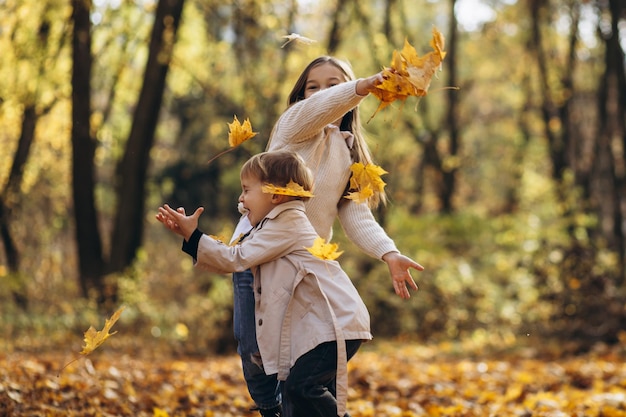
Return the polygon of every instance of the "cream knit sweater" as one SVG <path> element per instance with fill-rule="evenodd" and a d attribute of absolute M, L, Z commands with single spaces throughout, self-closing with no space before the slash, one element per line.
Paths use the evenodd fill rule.
<path fill-rule="evenodd" d="M 345 113 L 357 106 L 364 97 L 356 94 L 356 80 L 343 83 L 318 92 L 306 99 L 292 105 L 281 115 L 274 128 L 268 144 L 268 150 L 290 149 L 296 152 L 304 159 L 314 176 L 314 196 L 305 203 L 307 215 L 319 235 L 329 241 L 332 236 L 333 224 L 337 216 L 347 237 L 363 251 L 374 258 L 381 259 L 384 254 L 397 250 L 396 246 L 378 223 L 367 205 L 344 199 L 343 194 L 349 180 L 351 160 L 349 147 L 353 138 L 351 132 L 342 132 L 333 124 L 341 119 Z"/>

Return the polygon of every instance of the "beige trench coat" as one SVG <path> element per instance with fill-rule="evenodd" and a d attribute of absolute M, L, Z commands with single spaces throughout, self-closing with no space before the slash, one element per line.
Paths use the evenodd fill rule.
<path fill-rule="evenodd" d="M 292 201 L 277 206 L 264 218 L 240 244 L 230 247 L 206 235 L 200 239 L 197 255 L 197 266 L 216 271 L 230 272 L 251 269 L 254 275 L 255 307 L 257 339 L 265 371 L 268 375 L 278 373 L 278 380 L 285 380 L 297 359 L 323 342 L 338 341 L 337 399 L 339 416 L 344 414 L 347 394 L 347 376 L 345 340 L 371 340 L 369 313 L 354 286 L 337 261 L 324 261 L 313 256 L 305 249 L 312 246 L 317 234 L 306 216 L 302 201 Z"/>

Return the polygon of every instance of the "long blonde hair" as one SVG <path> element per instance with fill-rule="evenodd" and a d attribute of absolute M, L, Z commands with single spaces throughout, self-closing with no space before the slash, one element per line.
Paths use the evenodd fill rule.
<path fill-rule="evenodd" d="M 355 140 L 351 152 L 353 162 L 359 162 L 365 165 L 374 163 L 370 151 L 362 131 L 363 130 L 357 106 L 345 114 L 341 120 L 340 130 L 352 132 Z M 288 97 L 288 107 L 297 102 L 305 99 L 304 95 L 307 81 L 310 71 L 317 66 L 328 63 L 339 69 L 345 76 L 345 81 L 350 81 L 356 78 L 350 64 L 347 62 L 331 56 L 320 56 L 309 63 L 303 71 L 294 85 Z M 376 190 L 373 196 L 368 199 L 368 207 L 375 208 L 381 203 L 386 204 L 386 198 L 385 192 Z"/>

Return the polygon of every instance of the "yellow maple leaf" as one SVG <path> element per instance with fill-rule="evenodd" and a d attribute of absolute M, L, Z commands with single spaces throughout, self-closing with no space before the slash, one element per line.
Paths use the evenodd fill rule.
<path fill-rule="evenodd" d="M 240 123 L 236 115 L 235 115 L 232 123 L 226 123 L 229 127 L 229 134 L 228 136 L 229 148 L 221 152 L 209 159 L 208 164 L 220 156 L 226 153 L 231 151 L 244 142 L 250 139 L 258 134 L 258 132 L 253 132 L 251 124 L 249 118 L 245 119 L 243 124 Z"/>
<path fill-rule="evenodd" d="M 334 260 L 338 258 L 344 251 L 337 251 L 339 245 L 335 243 L 326 243 L 324 238 L 318 236 L 314 241 L 312 247 L 306 248 L 312 255 L 322 260 Z"/>
<path fill-rule="evenodd" d="M 350 179 L 350 190 L 360 190 L 368 186 L 377 191 L 382 192 L 386 184 L 380 177 L 388 172 L 379 166 L 374 164 L 365 164 L 358 162 L 352 164 L 350 168 L 352 172 L 352 175 Z"/>
<path fill-rule="evenodd" d="M 258 132 L 253 132 L 249 118 L 246 119 L 243 124 L 240 123 L 236 115 L 235 115 L 232 123 L 228 123 L 229 129 L 229 134 L 228 139 L 230 147 L 235 147 L 240 145 L 240 144 L 257 135 Z"/>
<path fill-rule="evenodd" d="M 350 180 L 350 184 L 349 193 L 343 197 L 352 200 L 358 203 L 365 203 L 368 199 L 374 195 L 374 191 L 382 192 L 386 184 L 380 177 L 388 172 L 376 164 L 365 164 L 358 162 L 352 164 L 350 168 L 352 173 Z"/>
<path fill-rule="evenodd" d="M 85 344 L 82 351 L 79 353 L 86 355 L 90 353 L 101 345 L 111 336 L 118 332 L 109 333 L 112 327 L 118 320 L 125 307 L 121 307 L 112 315 L 110 319 L 106 319 L 105 324 L 102 330 L 98 332 L 92 325 L 84 334 L 84 340 Z"/>
<path fill-rule="evenodd" d="M 346 198 L 354 201 L 358 203 L 363 203 L 367 202 L 368 198 L 372 197 L 373 195 L 373 191 L 370 185 L 368 185 L 358 191 L 349 192 L 345 197 Z"/>
<path fill-rule="evenodd" d="M 262 187 L 262 192 L 270 194 L 277 194 L 290 196 L 303 197 L 314 197 L 311 191 L 306 190 L 299 184 L 291 180 L 285 187 L 278 187 L 271 184 L 264 184 Z"/>
<path fill-rule="evenodd" d="M 109 333 L 112 327 L 118 320 L 125 307 L 121 306 L 111 317 L 105 321 L 105 325 L 101 331 L 97 331 L 92 325 L 84 334 L 84 340 L 85 344 L 80 354 L 87 355 L 104 343 L 104 341 L 117 332 Z M 77 356 L 62 367 L 59 372 L 63 371 L 66 368 L 72 363 L 78 360 L 81 356 Z"/>
<path fill-rule="evenodd" d="M 375 88 L 371 93 L 380 100 L 380 104 L 370 119 L 374 117 L 380 110 L 397 100 L 404 101 L 410 96 L 421 97 L 426 95 L 432 79 L 437 70 L 441 68 L 441 64 L 446 54 L 444 50 L 445 44 L 445 38 L 437 29 L 433 28 L 433 36 L 430 42 L 433 51 L 421 57 L 417 53 L 414 47 L 405 39 L 404 45 L 401 51 L 394 50 L 390 67 L 383 70 L 384 81 Z"/>

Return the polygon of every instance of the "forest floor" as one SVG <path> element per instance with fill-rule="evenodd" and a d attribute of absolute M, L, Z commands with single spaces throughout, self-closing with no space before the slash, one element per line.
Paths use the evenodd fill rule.
<path fill-rule="evenodd" d="M 415 343 L 382 342 L 366 344 L 349 364 L 349 392 L 348 409 L 353 417 L 472 416 L 605 416 L 626 416 L 626 351 L 623 347 L 599 345 L 585 354 L 565 355 L 557 350 L 522 348 L 503 352 L 474 350 L 469 352 L 459 346 L 448 343 L 426 346 Z M 143 350 L 134 353 L 103 348 L 68 364 L 75 356 L 70 352 L 23 352 L 0 353 L 0 416 L 54 417 L 59 416 L 95 416 L 172 417 L 176 416 L 221 417 L 231 416 L 244 417 L 259 415 L 249 410 L 253 405 L 247 393 L 236 354 L 198 358 L 184 357 Z"/>

